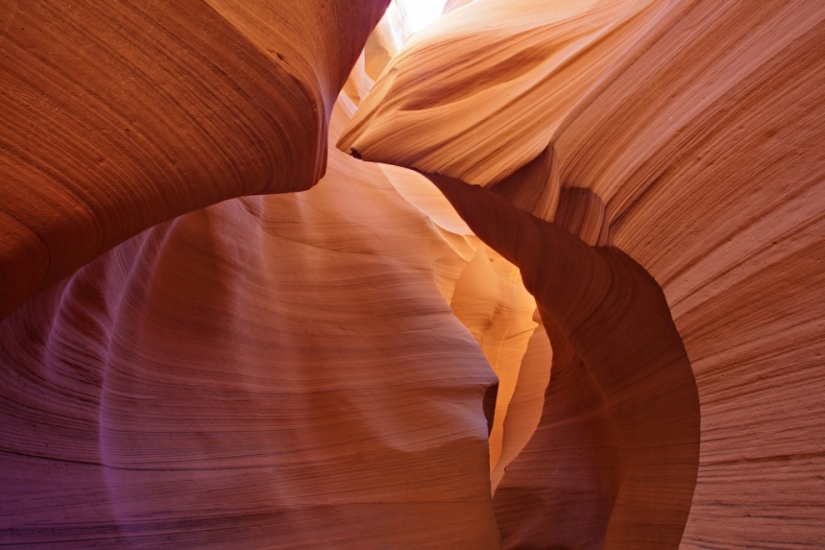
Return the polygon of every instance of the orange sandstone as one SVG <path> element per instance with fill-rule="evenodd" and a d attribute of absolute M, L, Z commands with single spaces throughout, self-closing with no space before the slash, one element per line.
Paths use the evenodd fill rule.
<path fill-rule="evenodd" d="M 58 548 L 814 548 L 824 546 L 825 407 L 823 403 L 825 202 L 825 5 L 814 0 L 768 2 L 693 0 L 450 0 L 440 21 L 407 40 L 404 18 L 385 1 L 204 1 L 175 3 L 11 2 L 0 18 L 0 373 L 0 545 Z"/>

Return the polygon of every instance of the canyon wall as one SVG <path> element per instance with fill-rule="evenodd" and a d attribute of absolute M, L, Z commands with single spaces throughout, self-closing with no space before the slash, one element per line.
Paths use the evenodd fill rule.
<path fill-rule="evenodd" d="M 404 19 L 385 1 L 237 2 L 193 0 L 175 4 L 11 2 L 0 11 L 0 114 L 0 470 L 0 544 L 32 548 L 718 548 L 813 548 L 825 545 L 824 274 L 825 182 L 825 5 L 813 0 L 788 2 L 475 0 L 448 2 L 442 20 L 408 38 Z"/>
<path fill-rule="evenodd" d="M 684 526 L 684 548 L 789 548 L 822 546 L 823 441 L 823 273 L 823 140 L 825 8 L 819 2 L 502 2 L 478 0 L 455 9 L 411 41 L 392 61 L 343 134 L 338 147 L 367 160 L 399 164 L 430 174 L 478 236 L 520 266 L 527 287 L 536 297 L 555 352 L 540 428 L 505 473 L 495 498 L 504 547 L 674 548 Z M 622 276 L 614 270 L 627 259 L 651 276 Z M 670 316 L 687 352 L 680 360 L 675 334 L 664 335 Z M 574 246 L 562 228 L 593 248 Z M 691 499 L 690 468 L 697 467 Z"/>

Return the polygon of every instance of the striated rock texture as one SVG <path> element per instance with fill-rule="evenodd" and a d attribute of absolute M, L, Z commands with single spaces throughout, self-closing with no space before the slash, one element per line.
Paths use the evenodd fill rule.
<path fill-rule="evenodd" d="M 436 26 L 417 36 L 394 58 L 342 136 L 338 147 L 369 160 L 409 166 L 430 174 L 478 236 L 520 266 L 527 287 L 536 297 L 554 350 L 553 369 L 539 429 L 505 473 L 494 499 L 504 548 L 672 548 L 754 548 L 818 547 L 825 544 L 823 472 L 825 467 L 823 346 L 825 299 L 823 271 L 825 164 L 822 114 L 825 109 L 825 6 L 818 2 L 562 2 L 477 0 L 448 13 Z"/>
<path fill-rule="evenodd" d="M 157 226 L 122 244 L 15 311 L 0 326 L 2 384 L 0 544 L 49 547 L 203 548 L 308 547 L 390 548 L 495 547 L 498 537 L 490 493 L 484 396 L 497 381 L 474 340 L 452 314 L 433 278 L 432 263 L 451 259 L 456 254 L 424 216 L 400 197 L 379 169 L 332 152 L 327 175 L 314 190 L 299 195 L 252 197 L 227 201 Z M 333 136 L 348 116 L 340 106 L 333 115 Z"/>
<path fill-rule="evenodd" d="M 553 350 L 553 368 L 539 428 L 521 454 L 509 465 L 496 493 L 497 513 L 506 545 L 521 546 L 540 540 L 564 547 L 677 547 L 690 507 L 697 472 L 699 443 L 699 408 L 696 387 L 687 357 L 661 290 L 641 267 L 614 248 L 591 248 L 565 230 L 520 211 L 488 191 L 441 176 L 432 178 L 480 237 L 521 267 L 527 289 L 535 295 Z M 484 222 L 496 218 L 494 227 Z"/>
<path fill-rule="evenodd" d="M 70 3 L 55 1 L 4 3 L 0 17 L 1 84 L 0 169 L 3 196 L 0 215 L 0 317 L 117 244 L 158 223 L 226 199 L 245 195 L 306 190 L 320 179 L 326 162 L 327 125 L 335 98 L 389 0 L 273 2 L 248 3 L 226 0 L 161 3 L 80 1 Z"/>
<path fill-rule="evenodd" d="M 692 0 L 450 0 L 439 23 L 408 38 L 403 9 L 377 1 L 249 2 L 190 0 L 175 3 L 10 2 L 0 10 L 0 423 L 0 545 L 27 548 L 501 548 L 520 549 L 815 548 L 825 546 L 825 405 L 823 401 L 825 197 L 825 5 L 815 0 L 772 2 Z"/>

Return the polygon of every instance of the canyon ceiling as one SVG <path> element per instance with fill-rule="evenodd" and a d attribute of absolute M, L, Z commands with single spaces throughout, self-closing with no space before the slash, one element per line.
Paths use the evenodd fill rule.
<path fill-rule="evenodd" d="M 450 0 L 440 20 L 408 37 L 403 8 L 386 0 L 183 0 L 179 2 L 1 1 L 0 10 L 0 546 L 27 548 L 400 548 L 514 549 L 824 548 L 825 538 L 825 3 L 818 0 Z"/>

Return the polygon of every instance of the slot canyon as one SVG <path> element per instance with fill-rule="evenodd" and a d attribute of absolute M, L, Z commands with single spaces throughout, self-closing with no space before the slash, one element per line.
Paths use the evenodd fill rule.
<path fill-rule="evenodd" d="M 136 1 L 1 0 L 0 16 L 0 547 L 35 549 L 285 548 L 529 550 L 825 549 L 825 23 L 825 2 L 817 0 L 446 0 L 441 17 L 419 29 L 412 27 L 414 0 L 226 0 Z"/>

